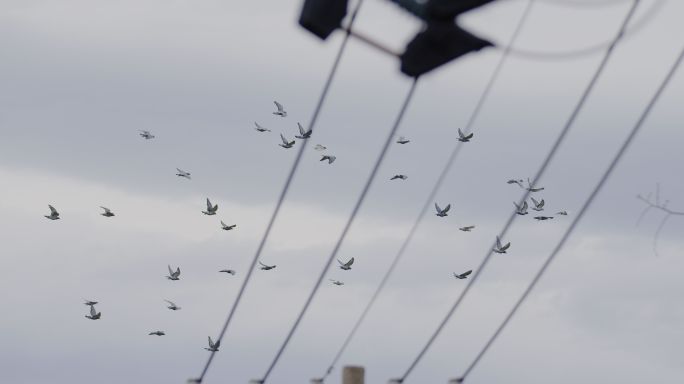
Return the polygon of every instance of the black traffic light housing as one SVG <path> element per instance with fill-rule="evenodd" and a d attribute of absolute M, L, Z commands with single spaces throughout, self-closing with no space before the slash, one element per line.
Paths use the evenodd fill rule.
<path fill-rule="evenodd" d="M 335 30 L 341 27 L 341 23 L 347 12 L 348 0 L 305 0 L 303 6 L 300 16 L 299 23 L 300 25 L 315 35 L 324 40 Z"/>
<path fill-rule="evenodd" d="M 400 56 L 402 73 L 412 77 L 417 77 L 468 53 L 480 50 L 493 44 L 466 31 L 453 22 L 436 22 L 432 21 L 422 32 L 417 34 L 407 46 L 405 52 Z"/>

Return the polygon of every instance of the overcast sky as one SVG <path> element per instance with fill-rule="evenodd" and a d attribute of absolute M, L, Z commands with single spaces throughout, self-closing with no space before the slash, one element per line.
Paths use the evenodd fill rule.
<path fill-rule="evenodd" d="M 206 336 L 216 336 L 236 295 L 297 151 L 278 147 L 280 132 L 291 138 L 309 119 L 342 37 L 338 32 L 323 43 L 296 25 L 301 1 L 75 0 L 5 0 L 0 3 L 0 254 L 3 272 L 0 281 L 0 381 L 8 383 L 179 383 L 199 374 L 206 359 Z M 623 161 L 568 244 L 519 313 L 469 377 L 469 383 L 679 383 L 684 375 L 683 219 L 673 218 L 662 232 L 655 257 L 652 237 L 663 214 L 653 211 L 636 227 L 643 204 L 634 196 L 654 190 L 656 182 L 673 209 L 684 210 L 682 167 L 684 73 L 674 78 Z M 601 53 L 567 61 L 537 61 L 511 56 L 473 128 L 474 134 L 437 197 L 439 205 L 453 204 L 448 218 L 429 214 L 389 284 L 339 363 L 365 365 L 369 384 L 401 376 L 466 284 L 450 276 L 477 266 L 523 191 L 505 180 L 533 176 L 599 62 Z M 274 271 L 256 271 L 205 382 L 242 383 L 261 377 L 300 310 L 344 224 L 410 85 L 395 60 L 352 40 L 342 62 L 309 145 L 322 144 L 338 159 L 332 166 L 318 161 L 320 153 L 308 150 L 261 260 L 278 266 Z M 570 215 L 545 222 L 519 217 L 506 240 L 513 242 L 508 254 L 495 256 L 455 316 L 406 382 L 441 383 L 460 375 L 508 311 L 563 233 L 684 44 L 684 2 L 665 0 L 663 6 L 618 48 L 574 127 L 542 181 L 548 214 L 567 209 Z M 392 260 L 455 143 L 502 51 L 491 49 L 458 60 L 422 78 L 399 131 L 412 143 L 393 146 L 338 257 L 356 259 L 352 271 L 330 270 L 327 277 L 345 281 L 344 287 L 324 284 L 268 382 L 297 384 L 322 375 Z M 608 41 L 615 35 L 630 3 L 601 7 L 573 7 L 549 4 L 550 0 L 535 5 L 517 45 L 528 50 L 563 52 Z M 385 0 L 366 0 L 356 27 L 400 52 L 421 24 Z M 522 0 L 500 1 L 463 17 L 463 24 L 495 42 L 507 41 L 527 1 Z M 83 298 L 100 301 L 101 321 L 87 320 Z M 182 268 L 181 281 L 165 280 L 167 263 Z M 202 215 L 207 196 L 220 206 L 216 217 Z M 273 116 L 273 99 L 286 105 L 287 118 Z M 61 211 L 61 221 L 45 220 L 49 203 Z M 641 19 L 655 0 L 643 0 L 635 19 Z M 192 173 L 192 181 L 175 177 L 176 166 Z M 137 135 L 139 129 L 151 130 L 157 138 L 145 141 Z M 113 209 L 115 218 L 100 217 L 100 204 Z M 236 231 L 221 231 L 218 220 L 237 224 Z M 173 312 L 165 308 L 164 298 L 176 302 L 183 310 Z M 274 131 L 260 134 L 252 128 L 255 121 Z M 397 172 L 408 175 L 407 181 L 388 181 Z M 236 277 L 217 273 L 224 268 L 236 269 Z M 472 233 L 457 231 L 463 225 L 477 225 Z M 338 368 L 328 382 L 341 383 Z M 166 337 L 146 335 L 160 328 Z"/>

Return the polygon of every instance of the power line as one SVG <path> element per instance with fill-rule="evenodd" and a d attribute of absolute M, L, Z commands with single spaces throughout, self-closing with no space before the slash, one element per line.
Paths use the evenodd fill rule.
<path fill-rule="evenodd" d="M 533 289 L 556 256 L 562 249 L 579 222 L 590 207 L 596 197 L 622 158 L 662 93 L 673 77 L 676 71 L 684 58 L 684 48 L 675 61 L 668 73 L 631 131 L 597 184 L 568 228 L 559 242 L 543 264 L 526 289 L 504 320 L 473 361 L 463 373 L 462 380 L 470 373 L 512 318 Z"/>
<path fill-rule="evenodd" d="M 624 31 L 635 12 L 640 0 L 634 0 L 632 5 L 621 26 L 617 35 L 612 43 L 608 48 L 605 55 L 566 123 L 533 179 L 532 186 L 536 185 L 538 181 L 543 175 L 547 168 L 576 119 L 597 82 L 611 56 L 617 44 L 624 35 Z M 422 358 L 458 307 L 473 285 L 478 279 L 491 257 L 495 244 L 494 242 L 487 252 L 484 258 L 479 265 L 466 286 L 428 341 L 410 365 L 400 380 L 403 382 Z M 499 237 L 504 238 L 508 230 L 517 216 L 516 211 L 513 211 L 505 224 L 503 229 L 500 233 Z M 530 191 L 526 190 L 522 197 L 517 204 L 520 205 L 528 198 Z"/>
<path fill-rule="evenodd" d="M 542 51 L 518 48 L 514 48 L 503 45 L 495 44 L 495 47 L 501 49 L 509 51 L 511 55 L 524 59 L 549 61 L 578 59 L 593 55 L 594 54 L 603 51 L 612 44 L 612 41 L 606 41 L 583 48 L 565 51 Z M 631 28 L 625 30 L 624 37 L 630 37 L 649 23 L 660 10 L 665 2 L 662 0 L 655 0 L 651 7 L 645 13 L 640 19 L 635 22 Z"/>
<path fill-rule="evenodd" d="M 421 210 L 413 225 L 395 257 L 369 302 L 356 322 L 330 364 L 323 377 L 324 379 L 329 376 L 333 369 L 351 341 L 370 310 L 374 304 L 412 240 L 428 210 L 430 209 L 436 195 L 451 169 L 459 153 L 463 143 L 457 142 L 430 193 L 425 201 Z M 495 83 L 508 56 L 508 51 L 504 51 L 469 118 L 464 130 L 466 135 L 469 133 Z M 515 29 L 509 42 L 509 46 L 512 46 L 518 37 L 535 1 L 536 0 L 529 0 Z"/>
<path fill-rule="evenodd" d="M 304 138 L 298 151 L 295 159 L 288 176 L 279 196 L 276 206 L 272 214 L 263 236 L 252 260 L 249 268 L 235 300 L 220 332 L 217 343 L 222 340 L 235 313 L 265 245 L 278 214 L 288 192 L 292 181 L 297 170 L 304 152 L 307 146 L 308 138 Z M 344 37 L 335 59 L 316 106 L 309 125 L 309 129 L 313 130 L 338 68 L 340 62 L 345 50 L 350 34 L 347 32 Z M 197 381 L 201 383 L 205 376 L 213 360 L 216 351 L 211 351 L 208 359 Z M 353 24 L 364 0 L 358 0 L 350 18 L 349 29 Z"/>
<path fill-rule="evenodd" d="M 295 322 L 266 372 L 260 382 L 265 383 L 268 377 L 277 363 L 310 305 L 324 278 L 326 273 L 336 256 L 344 240 L 360 209 L 380 167 L 405 113 L 410 103 L 417 84 L 418 79 L 416 76 L 413 80 L 408 93 L 392 128 L 388 134 L 379 156 L 376 161 L 372 170 L 368 177 L 363 189 L 359 196 L 350 216 L 334 248 L 329 257 L 304 305 Z"/>

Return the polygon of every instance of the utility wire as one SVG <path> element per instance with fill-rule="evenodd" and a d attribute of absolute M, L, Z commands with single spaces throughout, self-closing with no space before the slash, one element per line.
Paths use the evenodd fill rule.
<path fill-rule="evenodd" d="M 516 57 L 524 59 L 548 61 L 562 61 L 574 59 L 580 59 L 594 54 L 603 51 L 612 44 L 612 41 L 607 41 L 583 48 L 565 51 L 542 51 L 519 48 L 513 48 L 503 45 L 495 44 L 495 48 L 509 50 L 510 54 Z M 660 10 L 665 3 L 665 0 L 655 0 L 651 6 L 640 19 L 636 21 L 630 29 L 625 28 L 624 37 L 631 37 L 649 23 Z"/>
<path fill-rule="evenodd" d="M 576 106 L 536 174 L 530 187 L 536 185 L 538 180 L 542 177 L 551 161 L 573 125 L 579 113 L 582 109 L 608 62 L 617 44 L 624 35 L 625 29 L 635 12 L 639 3 L 642 0 L 633 0 L 633 3 L 621 26 L 617 35 L 614 40 L 608 48 L 603 58 Z M 496 244 L 494 242 L 487 252 L 484 258 L 476 269 L 468 283 L 428 341 L 410 365 L 399 381 L 403 382 L 413 370 L 433 343 L 471 288 L 478 279 L 491 257 L 493 253 L 492 251 Z M 517 216 L 517 212 L 513 210 L 498 237 L 504 238 L 508 230 Z M 527 189 L 518 203 L 519 206 L 526 200 L 531 192 Z"/>
<path fill-rule="evenodd" d="M 328 377 L 353 338 L 388 281 L 412 240 L 428 210 L 430 210 L 435 197 L 451 169 L 459 153 L 463 143 L 457 142 L 430 193 L 425 201 L 419 214 L 391 264 L 361 315 L 356 322 L 332 361 L 325 373 L 323 379 Z M 499 76 L 502 68 L 508 56 L 508 49 L 501 56 L 493 72 L 468 120 L 464 129 L 465 135 L 469 134 L 473 125 L 480 113 L 482 108 Z M 531 10 L 535 0 L 529 0 L 511 37 L 508 46 L 512 46 L 516 41 Z"/>
<path fill-rule="evenodd" d="M 408 93 L 392 128 L 388 134 L 381 151 L 359 197 L 345 226 L 336 244 L 318 278 L 302 309 L 284 341 L 260 382 L 264 384 L 284 351 L 316 294 L 329 268 L 336 256 L 344 240 L 360 209 L 382 163 L 405 113 L 412 99 L 417 83 L 418 79 L 416 76 L 413 80 Z"/>
<path fill-rule="evenodd" d="M 582 218 L 589 209 L 594 200 L 620 161 L 640 129 L 656 103 L 676 72 L 684 58 L 684 49 L 683 49 L 650 101 L 635 125 L 632 129 L 599 181 L 568 228 L 559 242 L 553 250 L 519 299 L 504 320 L 473 361 L 465 371 L 461 379 L 465 379 L 496 339 L 512 318 L 533 289 L 556 256 L 560 252 Z"/>
<path fill-rule="evenodd" d="M 235 300 L 220 332 L 217 343 L 222 340 L 234 315 L 262 252 L 283 203 L 286 197 L 295 174 L 297 170 L 304 152 L 307 146 L 308 139 L 306 138 L 301 141 L 301 145 L 279 197 L 276 205 L 260 243 L 251 262 L 250 266 Z M 316 106 L 309 125 L 309 129 L 313 130 L 336 73 L 350 36 L 348 31 L 344 37 L 335 59 Z M 210 367 L 216 352 L 212 350 L 200 376 L 195 381 L 201 383 Z M 350 18 L 349 29 L 352 26 L 364 0 L 358 0 Z"/>

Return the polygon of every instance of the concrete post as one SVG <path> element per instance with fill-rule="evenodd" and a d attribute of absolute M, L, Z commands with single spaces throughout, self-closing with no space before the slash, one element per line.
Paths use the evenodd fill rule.
<path fill-rule="evenodd" d="M 363 367 L 353 366 L 345 366 L 343 370 L 342 380 L 343 384 L 365 384 L 365 371 Z"/>

